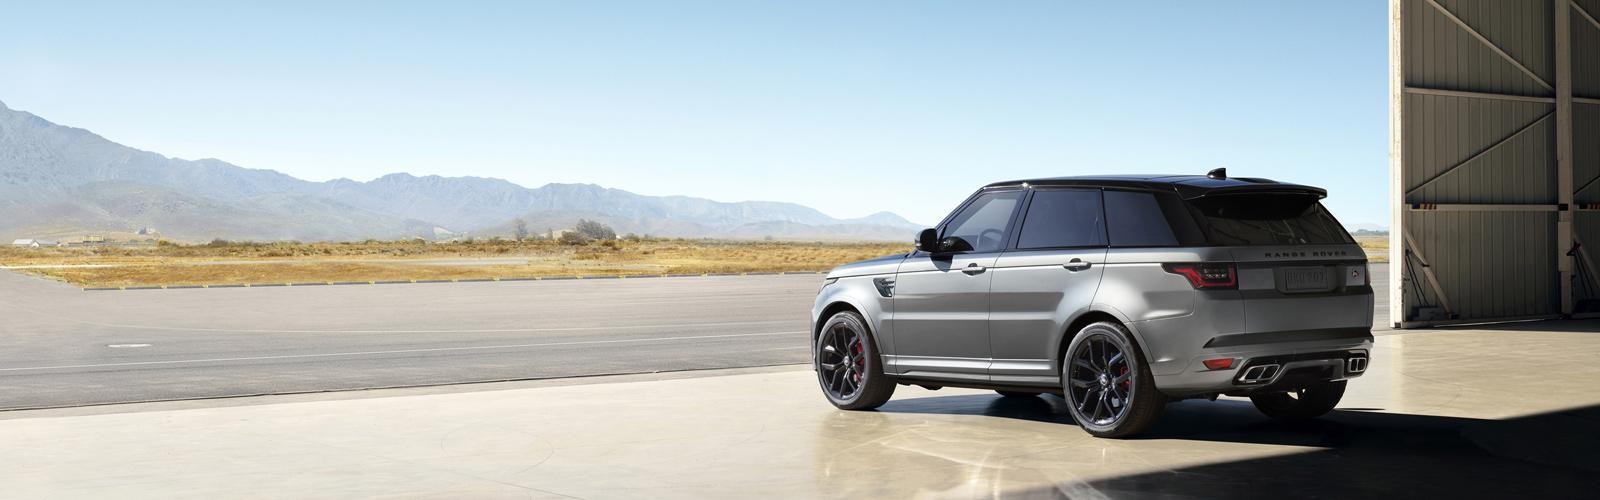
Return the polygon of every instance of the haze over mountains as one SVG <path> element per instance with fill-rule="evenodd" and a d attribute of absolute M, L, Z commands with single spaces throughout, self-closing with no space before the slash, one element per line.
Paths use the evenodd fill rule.
<path fill-rule="evenodd" d="M 418 176 L 397 173 L 367 182 L 340 179 L 324 182 L 305 181 L 275 171 L 243 168 L 217 159 L 182 160 L 123 146 L 85 130 L 58 125 L 32 114 L 10 109 L 0 102 L 0 238 L 54 236 L 85 232 L 132 232 L 149 226 L 168 238 L 193 241 L 227 239 L 312 241 L 436 237 L 436 228 L 483 237 L 510 234 L 514 219 L 523 219 L 531 232 L 571 228 L 579 218 L 603 221 L 621 232 L 681 237 L 884 240 L 908 240 L 919 226 L 886 212 L 859 219 L 837 219 L 799 204 L 755 201 L 731 203 L 679 196 L 649 196 L 588 184 L 552 184 L 529 189 L 498 178 Z"/>

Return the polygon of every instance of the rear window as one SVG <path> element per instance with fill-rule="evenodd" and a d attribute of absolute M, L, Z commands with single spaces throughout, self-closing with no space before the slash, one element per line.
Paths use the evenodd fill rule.
<path fill-rule="evenodd" d="M 1207 197 L 1191 201 L 1210 243 L 1223 246 L 1264 245 L 1299 245 L 1342 244 L 1354 242 L 1349 235 L 1314 196 L 1277 194 L 1228 195 Z"/>

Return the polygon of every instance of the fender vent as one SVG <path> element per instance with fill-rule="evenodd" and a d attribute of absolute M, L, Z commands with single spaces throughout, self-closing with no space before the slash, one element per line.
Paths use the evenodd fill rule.
<path fill-rule="evenodd" d="M 879 294 L 883 297 L 894 297 L 895 281 L 893 278 L 874 278 L 873 282 Z"/>

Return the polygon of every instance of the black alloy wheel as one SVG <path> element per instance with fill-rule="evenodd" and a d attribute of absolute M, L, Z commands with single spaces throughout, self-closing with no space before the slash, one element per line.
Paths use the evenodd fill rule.
<path fill-rule="evenodd" d="M 824 326 L 818 336 L 814 363 L 820 385 L 830 402 L 839 408 L 849 410 L 863 410 L 875 408 L 883 404 L 891 397 L 896 383 L 883 373 L 877 350 L 864 321 L 857 313 L 847 311 L 833 315 Z"/>
<path fill-rule="evenodd" d="M 1163 410 L 1167 399 L 1154 385 L 1152 376 L 1132 334 L 1123 325 L 1108 321 L 1090 324 L 1078 331 L 1068 346 L 1062 360 L 1063 392 L 1073 419 L 1089 434 L 1099 437 L 1119 438 L 1137 434 L 1153 426 Z"/>

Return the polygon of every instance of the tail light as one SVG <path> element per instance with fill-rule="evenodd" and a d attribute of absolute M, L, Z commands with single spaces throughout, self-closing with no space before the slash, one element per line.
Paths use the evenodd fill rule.
<path fill-rule="evenodd" d="M 1238 283 L 1235 265 L 1230 263 L 1226 264 L 1208 263 L 1200 264 L 1184 263 L 1182 264 L 1164 264 L 1163 269 L 1167 272 L 1184 276 L 1195 289 L 1236 289 Z"/>

